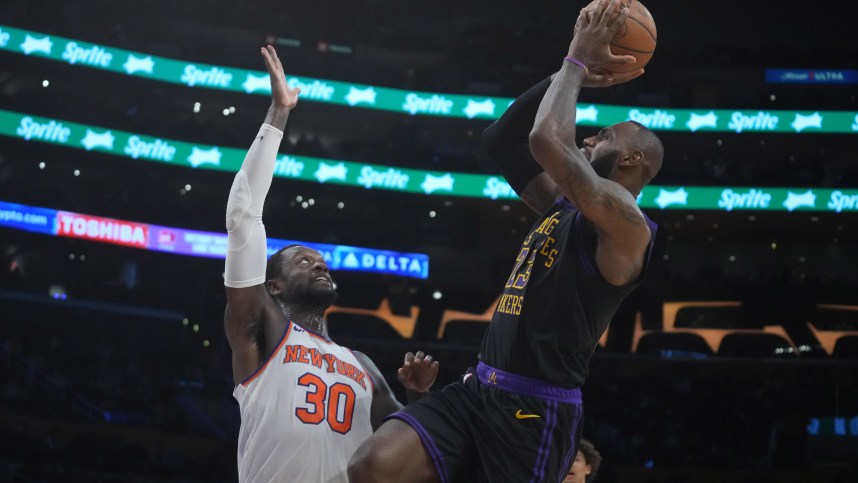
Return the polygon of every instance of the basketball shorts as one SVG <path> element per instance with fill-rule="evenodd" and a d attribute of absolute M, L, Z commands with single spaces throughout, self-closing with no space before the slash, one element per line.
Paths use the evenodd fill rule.
<path fill-rule="evenodd" d="M 416 431 L 433 462 L 442 482 L 559 482 L 565 477 L 575 458 L 581 435 L 583 410 L 580 389 L 567 389 L 495 369 L 481 362 L 476 369 L 469 369 L 462 379 L 447 386 L 442 391 L 434 392 L 388 417 L 398 419 L 408 424 Z"/>

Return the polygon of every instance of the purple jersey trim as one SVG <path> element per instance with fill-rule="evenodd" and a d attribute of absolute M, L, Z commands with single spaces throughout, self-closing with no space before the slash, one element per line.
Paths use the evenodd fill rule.
<path fill-rule="evenodd" d="M 560 481 L 562 482 L 566 475 L 567 475 L 578 452 L 575 441 L 579 423 L 581 422 L 582 417 L 581 408 L 579 407 L 576 411 L 576 415 L 570 436 L 570 449 L 563 461 L 563 465 L 561 469 L 561 476 Z"/>
<path fill-rule="evenodd" d="M 539 380 L 517 375 L 496 369 L 479 361 L 476 372 L 481 384 L 495 387 L 513 393 L 549 400 L 572 404 L 581 404 L 581 392 L 579 388 L 570 389 L 552 385 Z"/>
<path fill-rule="evenodd" d="M 564 196 L 560 195 L 555 202 L 555 203 L 559 203 L 564 209 L 569 210 L 574 209 L 576 208 L 574 204 Z"/>
<path fill-rule="evenodd" d="M 547 401 L 547 408 L 546 419 L 545 425 L 540 443 L 536 461 L 533 470 L 533 476 L 529 483 L 538 483 L 543 481 L 545 477 L 545 472 L 551 451 L 551 447 L 553 440 L 553 434 L 557 424 L 557 401 Z"/>
<path fill-rule="evenodd" d="M 390 419 L 398 419 L 404 422 L 413 428 L 421 440 L 425 449 L 431 458 L 442 483 L 449 481 L 447 474 L 446 466 L 441 452 L 435 443 L 431 435 L 416 418 L 406 413 L 400 411 L 383 418 L 384 422 Z"/>

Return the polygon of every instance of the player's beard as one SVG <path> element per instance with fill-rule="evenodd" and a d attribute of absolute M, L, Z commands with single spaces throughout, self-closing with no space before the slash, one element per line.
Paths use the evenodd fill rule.
<path fill-rule="evenodd" d="M 326 308 L 332 306 L 337 297 L 337 293 L 335 289 L 331 287 L 320 288 L 311 286 L 304 294 L 304 299 L 307 304 Z"/>
<path fill-rule="evenodd" d="M 315 308 L 324 310 L 333 305 L 337 297 L 336 290 L 330 286 L 322 287 L 310 285 L 306 285 L 302 287 L 292 287 L 292 289 L 284 292 L 281 300 L 284 304 Z"/>
<path fill-rule="evenodd" d="M 591 160 L 590 164 L 598 176 L 606 179 L 610 179 L 610 175 L 613 170 L 615 162 L 618 152 L 615 150 L 608 150 L 603 152 L 598 156 L 592 159 Z"/>

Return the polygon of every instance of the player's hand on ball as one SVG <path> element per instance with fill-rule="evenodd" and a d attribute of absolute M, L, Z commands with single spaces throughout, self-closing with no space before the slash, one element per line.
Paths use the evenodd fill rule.
<path fill-rule="evenodd" d="M 405 356 L 403 366 L 397 371 L 397 377 L 400 382 L 406 389 L 420 393 L 428 392 L 437 377 L 439 364 L 437 361 L 434 361 L 431 355 L 426 354 L 422 351 L 419 351 L 415 354 L 408 352 Z"/>
<path fill-rule="evenodd" d="M 610 42 L 625 23 L 630 10 L 618 0 L 600 0 L 595 10 L 583 9 L 578 17 L 575 27 L 575 34 L 569 48 L 569 56 L 579 60 L 586 65 L 589 73 L 594 75 L 599 76 L 615 67 L 636 62 L 636 57 L 629 55 L 616 55 L 611 52 Z M 606 85 L 607 79 L 596 78 L 592 80 L 593 85 Z M 634 71 L 638 76 L 643 72 Z M 624 82 L 632 78 L 621 80 Z"/>
<path fill-rule="evenodd" d="M 582 85 L 586 87 L 606 87 L 630 81 L 643 75 L 645 69 L 641 68 L 636 70 L 624 73 L 612 73 L 608 72 L 600 74 L 588 71 Z"/>

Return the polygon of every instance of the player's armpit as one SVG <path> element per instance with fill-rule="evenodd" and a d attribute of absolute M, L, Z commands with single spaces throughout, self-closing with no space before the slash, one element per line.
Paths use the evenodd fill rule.
<path fill-rule="evenodd" d="M 236 288 L 226 287 L 227 303 L 224 316 L 224 328 L 232 353 L 233 378 L 236 385 L 244 381 L 258 369 L 262 352 L 262 348 L 260 344 L 265 306 L 268 295 L 263 285 L 257 285 L 252 287 L 242 288 Z"/>

